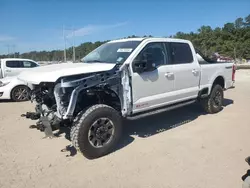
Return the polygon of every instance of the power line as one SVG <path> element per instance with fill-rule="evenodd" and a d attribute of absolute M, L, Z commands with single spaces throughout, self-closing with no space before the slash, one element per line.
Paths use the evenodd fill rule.
<path fill-rule="evenodd" d="M 64 59 L 65 57 L 64 61 L 66 62 L 66 57 L 65 59 L 66 55 L 66 43 L 69 42 L 70 44 L 71 46 L 72 44 L 72 53 L 73 51 L 72 56 L 72 60 L 74 63 L 76 59 L 75 50 L 75 30 L 73 26 L 71 28 L 67 28 L 64 26 L 63 25 L 63 30 L 64 46 Z M 70 37 L 73 38 L 73 42 L 68 40 L 67 39 L 65 32 L 67 30 L 71 31 Z"/>
<path fill-rule="evenodd" d="M 10 57 L 10 45 L 8 43 L 6 46 L 8 51 L 7 55 L 8 53 L 8 57 Z"/>
<path fill-rule="evenodd" d="M 11 54 L 13 54 L 13 57 L 15 58 L 15 47 L 17 46 L 15 44 L 7 44 L 4 46 L 7 47 L 7 52 L 8 52 L 7 54 L 8 54 L 8 56 L 10 58 Z M 11 50 L 12 47 L 12 50 Z M 11 52 L 12 51 L 12 52 Z"/>

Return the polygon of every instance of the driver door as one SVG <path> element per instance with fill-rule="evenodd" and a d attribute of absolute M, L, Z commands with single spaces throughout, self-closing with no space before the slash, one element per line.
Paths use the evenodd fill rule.
<path fill-rule="evenodd" d="M 146 55 L 150 54 L 152 65 L 154 67 L 154 70 L 146 70 L 140 73 L 136 72 L 133 68 L 132 73 L 131 82 L 132 80 L 132 87 L 133 109 L 133 113 L 142 112 L 140 111 L 148 110 L 163 106 L 169 103 L 173 100 L 171 94 L 172 91 L 174 91 L 174 76 L 172 73 L 172 66 L 168 64 L 168 59 L 167 52 L 163 43 L 159 42 L 153 42 L 146 44 L 142 51 L 138 54 L 132 63 L 132 67 L 134 67 L 134 61 L 145 61 L 145 57 L 149 57 Z"/>

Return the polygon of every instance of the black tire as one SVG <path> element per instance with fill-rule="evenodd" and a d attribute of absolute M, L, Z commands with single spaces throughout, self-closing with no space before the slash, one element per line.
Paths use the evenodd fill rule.
<path fill-rule="evenodd" d="M 20 85 L 21 86 L 16 86 L 16 87 L 12 89 L 11 94 L 11 100 L 15 101 L 16 102 L 28 101 L 30 98 L 29 91 L 30 93 L 30 88 L 26 86 Z"/>
<path fill-rule="evenodd" d="M 201 103 L 206 113 L 208 113 L 212 114 L 217 113 L 221 111 L 223 107 L 224 94 L 223 89 L 220 85 L 214 85 L 210 94 L 207 98 L 201 100 Z M 215 101 L 216 96 L 217 98 Z"/>
<path fill-rule="evenodd" d="M 93 159 L 101 157 L 113 151 L 118 143 L 121 136 L 122 130 L 122 119 L 120 115 L 116 110 L 109 106 L 101 104 L 97 104 L 90 107 L 85 111 L 80 112 L 75 119 L 75 120 L 71 129 L 70 134 L 71 141 L 74 147 L 82 153 L 85 157 L 89 159 Z M 111 121 L 112 127 L 114 128 L 111 136 L 110 135 L 110 140 L 101 147 L 95 146 L 94 139 L 99 140 L 98 138 L 92 138 L 93 140 L 90 138 L 97 134 L 90 135 L 92 131 L 96 133 L 100 127 L 96 128 L 94 125 L 100 126 L 98 122 L 100 118 L 106 118 Z M 103 139 L 109 139 L 108 137 Z M 101 143 L 104 141 L 102 139 Z M 105 125 L 101 127 L 105 127 Z M 100 142 L 97 143 L 100 144 Z M 105 133 L 108 134 L 110 133 Z"/>

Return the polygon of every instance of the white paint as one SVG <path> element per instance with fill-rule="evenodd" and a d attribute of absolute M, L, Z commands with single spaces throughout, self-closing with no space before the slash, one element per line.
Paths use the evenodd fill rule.
<path fill-rule="evenodd" d="M 24 61 L 31 62 L 37 65 L 38 66 L 40 65 L 36 62 L 30 59 L 13 58 L 3 58 L 5 59 L 0 59 L 0 79 L 3 78 L 11 76 L 16 76 L 23 71 L 25 71 L 32 68 L 26 67 L 28 68 L 21 67 L 23 68 L 19 67 L 14 67 L 16 68 L 11 67 L 7 67 L 6 63 L 9 61 L 22 62 Z"/>
<path fill-rule="evenodd" d="M 115 64 L 95 63 L 63 63 L 61 64 L 57 64 L 38 67 L 28 71 L 22 72 L 22 73 L 18 75 L 18 80 L 19 79 L 25 82 L 33 84 L 39 84 L 42 82 L 55 82 L 61 77 L 80 74 L 98 72 L 111 70 L 115 65 Z"/>
<path fill-rule="evenodd" d="M 232 73 L 232 69 L 226 69 L 225 67 L 234 65 L 232 63 L 216 64 L 200 65 L 198 61 L 201 57 L 197 56 L 195 52 L 194 48 L 191 42 L 186 40 L 179 39 L 159 38 L 149 38 L 142 41 L 140 45 L 134 50 L 121 68 L 121 71 L 126 64 L 130 66 L 131 77 L 132 81 L 132 89 L 133 109 L 133 113 L 142 112 L 146 110 L 149 110 L 178 102 L 184 101 L 189 99 L 193 99 L 197 98 L 199 91 L 204 88 L 208 87 L 210 93 L 212 85 L 214 81 L 218 76 L 222 76 L 225 80 L 225 88 L 232 86 L 232 82 L 231 77 Z M 158 70 L 149 72 L 145 72 L 140 74 L 133 72 L 132 67 L 132 62 L 145 46 L 152 42 L 177 42 L 186 43 L 190 46 L 194 59 L 192 63 L 171 65 L 172 64 L 162 65 L 156 69 Z"/>
<path fill-rule="evenodd" d="M 225 80 L 225 88 L 232 86 L 232 82 L 231 78 L 232 74 L 232 69 L 226 69 L 226 67 L 230 67 L 234 63 L 212 64 L 200 65 L 198 61 L 202 58 L 197 55 L 191 42 L 186 40 L 169 38 L 137 38 L 133 39 L 122 39 L 108 42 L 108 43 L 131 41 L 142 41 L 135 50 L 134 50 L 121 67 L 120 70 L 125 71 L 127 66 L 131 76 L 131 82 L 132 88 L 128 88 L 128 79 L 125 78 L 126 74 L 123 74 L 122 81 L 125 90 L 124 94 L 125 106 L 125 113 L 130 111 L 129 107 L 128 100 L 133 101 L 133 113 L 141 112 L 174 103 L 183 101 L 189 99 L 196 99 L 199 91 L 204 88 L 208 87 L 210 93 L 213 82 L 218 76 L 222 76 Z M 193 56 L 193 62 L 185 64 L 175 64 L 177 65 L 168 64 L 159 66 L 156 70 L 139 74 L 132 71 L 132 62 L 145 46 L 152 42 L 179 42 L 188 44 L 190 46 Z M 116 64 L 92 63 L 94 64 L 82 63 L 69 64 L 65 63 L 64 64 L 50 65 L 33 69 L 29 71 L 21 73 L 18 77 L 19 79 L 32 84 L 38 84 L 42 82 L 56 82 L 61 77 L 80 74 L 111 70 Z M 132 100 L 128 97 L 132 91 Z"/>
<path fill-rule="evenodd" d="M 26 85 L 25 83 L 19 80 L 18 80 L 16 76 L 11 76 L 13 77 L 6 77 L 2 79 L 0 79 L 1 82 L 6 84 L 8 84 L 2 87 L 0 87 L 0 93 L 3 92 L 3 94 L 0 98 L 1 99 L 11 99 L 11 92 L 14 87 L 21 85 Z"/>

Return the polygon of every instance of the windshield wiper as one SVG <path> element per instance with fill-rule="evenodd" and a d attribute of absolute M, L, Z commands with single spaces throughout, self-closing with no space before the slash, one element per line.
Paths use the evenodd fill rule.
<path fill-rule="evenodd" d="M 84 62 L 89 63 L 94 63 L 97 62 L 95 63 L 104 62 L 106 61 L 96 60 L 89 60 Z"/>
<path fill-rule="evenodd" d="M 105 61 L 97 60 L 92 60 L 90 61 L 87 62 L 103 62 Z"/>
<path fill-rule="evenodd" d="M 87 63 L 113 63 L 111 62 L 104 61 L 98 60 L 90 60 L 88 61 L 84 61 Z"/>

